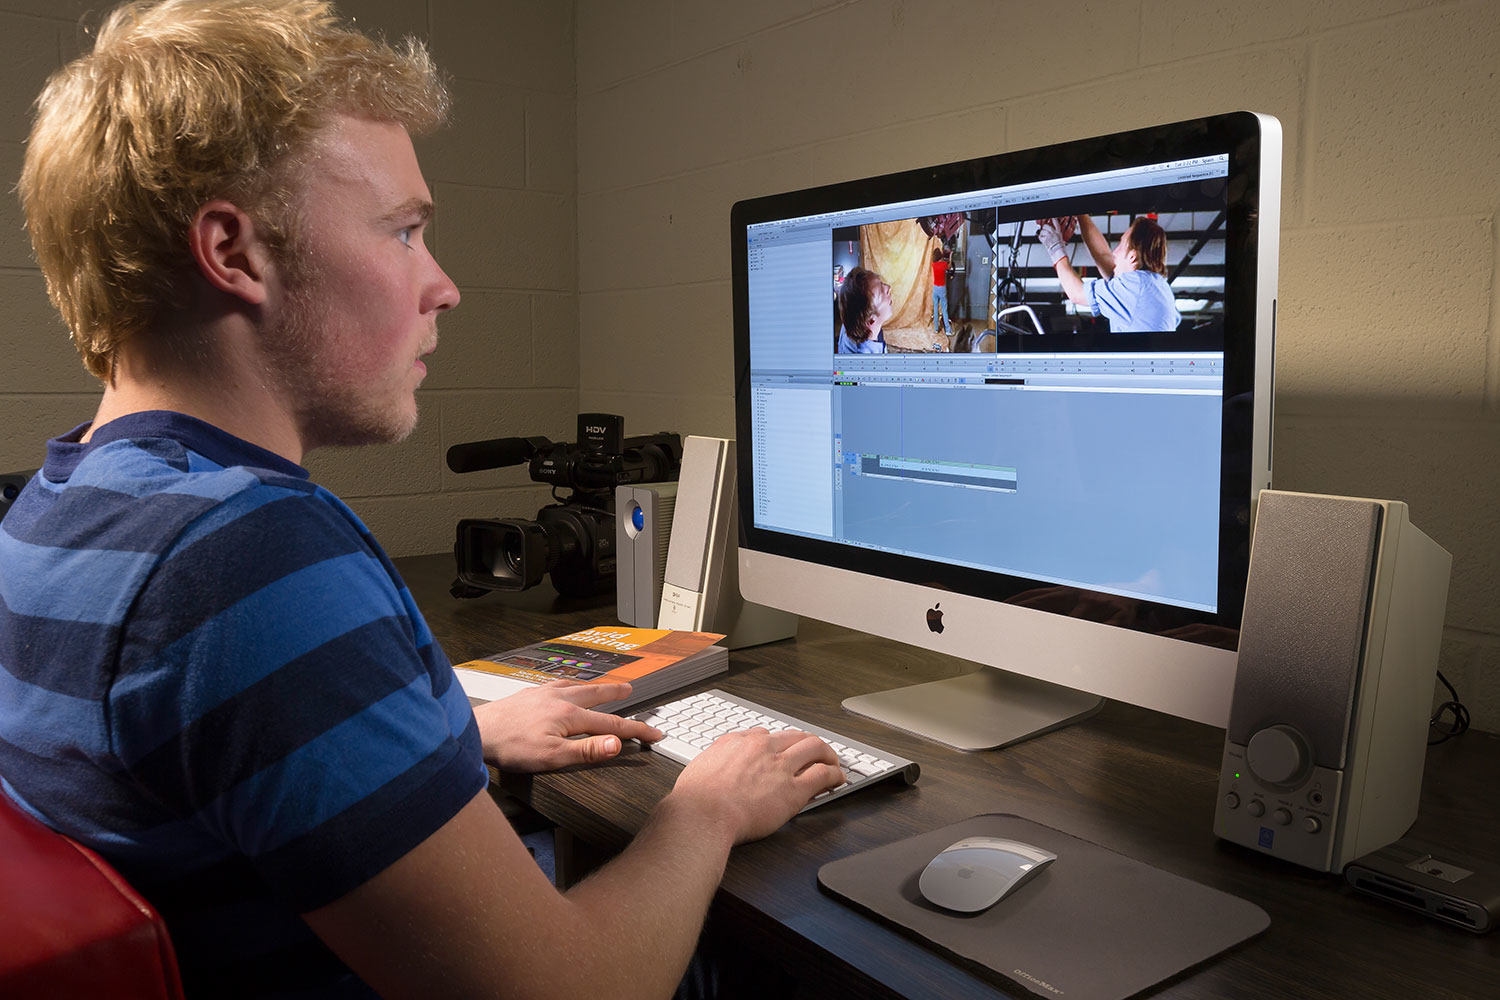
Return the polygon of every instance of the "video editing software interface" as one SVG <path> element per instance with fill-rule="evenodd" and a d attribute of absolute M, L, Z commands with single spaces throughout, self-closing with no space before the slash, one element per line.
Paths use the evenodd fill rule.
<path fill-rule="evenodd" d="M 1226 153 L 756 224 L 746 227 L 754 522 L 759 528 L 1203 612 L 1217 613 L 1223 419 Z M 1084 239 L 1090 223 L 1112 252 L 1136 218 L 1154 221 L 1166 237 L 1165 273 L 1150 276 L 1100 262 Z M 848 336 L 839 319 L 845 282 L 859 282 L 875 298 L 878 333 L 863 343 Z M 1045 240 L 1061 236 L 1085 291 L 1085 303 L 1072 302 L 1053 265 Z"/>

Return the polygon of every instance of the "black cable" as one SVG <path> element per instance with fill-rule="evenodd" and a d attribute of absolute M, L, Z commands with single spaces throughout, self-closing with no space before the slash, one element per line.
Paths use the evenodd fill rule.
<path fill-rule="evenodd" d="M 1433 746 L 1441 743 L 1468 730 L 1470 723 L 1469 710 L 1462 704 L 1454 687 L 1439 671 L 1436 676 L 1449 692 L 1452 699 L 1441 704 L 1431 718 L 1429 725 L 1431 731 L 1438 734 L 1436 739 L 1429 738 L 1428 745 Z M 1444 725 L 1441 720 L 1445 712 L 1453 714 L 1452 724 Z"/>

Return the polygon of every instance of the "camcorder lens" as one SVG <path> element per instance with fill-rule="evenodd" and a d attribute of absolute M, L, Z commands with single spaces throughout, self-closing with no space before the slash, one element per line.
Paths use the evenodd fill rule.
<path fill-rule="evenodd" d="M 524 536 L 518 532 L 513 532 L 505 535 L 502 543 L 503 547 L 502 555 L 511 573 L 523 578 Z"/>

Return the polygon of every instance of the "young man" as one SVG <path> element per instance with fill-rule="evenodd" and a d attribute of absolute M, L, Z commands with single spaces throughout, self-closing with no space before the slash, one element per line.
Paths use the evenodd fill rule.
<path fill-rule="evenodd" d="M 1093 315 L 1107 318 L 1111 332 L 1174 332 L 1182 320 L 1166 275 L 1167 237 L 1159 224 L 1148 216 L 1135 219 L 1113 249 L 1088 214 L 1071 217 L 1039 220 L 1037 238 L 1049 255 L 1068 300 L 1090 309 Z M 1084 282 L 1070 263 L 1067 245 L 1077 227 L 1103 277 Z"/>
<path fill-rule="evenodd" d="M 836 318 L 842 327 L 836 340 L 836 354 L 862 353 L 881 354 L 886 353 L 886 343 L 883 334 L 883 326 L 893 313 L 890 285 L 879 275 L 862 267 L 855 267 L 845 277 L 836 300 Z"/>
<path fill-rule="evenodd" d="M 342 27 L 319 0 L 168 0 L 122 7 L 104 23 L 93 51 L 58 73 L 41 96 L 20 185 L 28 226 L 53 299 L 104 393 L 95 419 L 48 443 L 47 461 L 0 526 L 0 790 L 38 818 L 99 850 L 167 916 L 189 993 L 201 996 L 666 996 L 681 976 L 732 844 L 769 834 L 840 777 L 831 749 L 806 734 L 754 732 L 719 741 L 688 767 L 627 851 L 565 896 L 548 883 L 486 793 L 483 760 L 523 772 L 600 760 L 619 752 L 621 738 L 658 739 L 653 729 L 589 709 L 624 692 L 617 687 L 550 685 L 473 711 L 390 562 L 349 508 L 309 480 L 300 460 L 313 447 L 401 440 L 416 424 L 415 392 L 437 340 L 436 318 L 460 297 L 422 242 L 433 209 L 408 136 L 440 124 L 447 99 L 422 49 L 393 50 Z"/>

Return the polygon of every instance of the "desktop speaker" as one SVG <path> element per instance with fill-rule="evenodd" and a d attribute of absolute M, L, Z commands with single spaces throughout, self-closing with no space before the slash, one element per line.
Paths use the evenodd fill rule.
<path fill-rule="evenodd" d="M 1410 523 L 1405 503 L 1265 490 L 1260 495 L 1252 546 L 1236 674 L 1222 765 L 1214 830 L 1219 837 L 1318 871 L 1338 872 L 1350 861 L 1398 840 L 1416 818 L 1451 561 L 1451 555 Z"/>
<path fill-rule="evenodd" d="M 658 628 L 725 633 L 724 646 L 733 649 L 795 636 L 798 616 L 742 600 L 738 583 L 738 523 L 735 480 L 735 448 L 733 440 L 689 435 L 685 440 L 657 623 Z"/>
<path fill-rule="evenodd" d="M 616 554 L 617 614 L 621 623 L 640 628 L 656 628 L 678 483 L 670 482 L 645 486 L 629 485 L 616 487 Z"/>
<path fill-rule="evenodd" d="M 36 469 L 31 471 L 0 474 L 0 521 L 4 518 L 14 501 L 31 478 L 36 474 Z"/>

